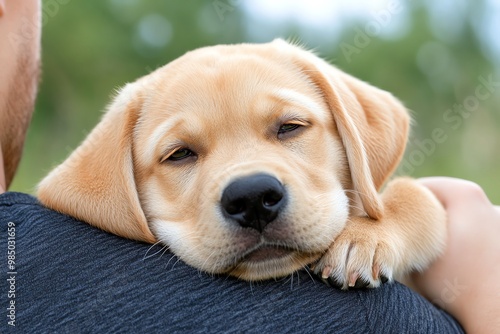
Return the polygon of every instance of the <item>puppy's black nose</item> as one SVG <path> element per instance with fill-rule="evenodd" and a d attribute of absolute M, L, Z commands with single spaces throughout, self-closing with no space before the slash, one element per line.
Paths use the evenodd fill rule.
<path fill-rule="evenodd" d="M 235 180 L 227 186 L 222 195 L 221 202 L 222 209 L 224 214 L 237 222 L 243 227 L 249 227 L 262 232 L 266 225 L 274 220 L 285 203 L 286 199 L 286 191 L 282 184 L 275 178 L 266 174 L 255 174 Z"/>

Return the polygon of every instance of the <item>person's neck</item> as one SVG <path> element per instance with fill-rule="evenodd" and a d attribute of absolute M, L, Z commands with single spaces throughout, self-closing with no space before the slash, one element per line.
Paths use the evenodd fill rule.
<path fill-rule="evenodd" d="M 0 194 L 6 191 L 6 185 L 4 167 L 3 155 L 2 151 L 1 144 L 0 145 Z"/>

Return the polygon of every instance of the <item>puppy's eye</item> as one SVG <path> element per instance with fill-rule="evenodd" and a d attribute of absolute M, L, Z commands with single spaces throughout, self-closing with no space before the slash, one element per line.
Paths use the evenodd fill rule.
<path fill-rule="evenodd" d="M 196 154 L 192 151 L 186 148 L 181 148 L 177 150 L 168 157 L 167 160 L 174 161 L 179 161 L 185 159 L 189 157 L 196 156 Z"/>
<path fill-rule="evenodd" d="M 291 132 L 301 127 L 301 125 L 293 123 L 289 123 L 281 125 L 278 131 L 278 135 L 284 134 L 290 132 Z"/>

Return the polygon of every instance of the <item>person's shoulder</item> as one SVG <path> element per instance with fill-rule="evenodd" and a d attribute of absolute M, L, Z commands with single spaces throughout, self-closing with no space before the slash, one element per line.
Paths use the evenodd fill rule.
<path fill-rule="evenodd" d="M 6 192 L 2 194 L 0 194 L 0 206 L 3 210 L 4 209 L 8 207 L 20 205 L 39 205 L 38 201 L 37 200 L 34 196 L 28 194 L 17 192 Z"/>
<path fill-rule="evenodd" d="M 23 218 L 20 220 L 25 221 L 28 216 L 33 214 L 34 212 L 46 210 L 38 201 L 35 197 L 27 194 L 16 192 L 6 192 L 0 195 L 0 222 L 11 221 L 16 218 Z"/>
<path fill-rule="evenodd" d="M 32 195 L 24 193 L 18 192 L 9 192 L 11 191 L 0 194 L 0 207 L 2 211 L 9 210 L 7 209 L 13 210 L 17 208 L 29 206 L 33 206 L 35 208 L 43 208 L 42 204 L 37 200 L 37 198 Z"/>
<path fill-rule="evenodd" d="M 52 227 L 54 222 L 58 222 L 63 223 L 69 220 L 76 220 L 73 218 L 65 215 L 45 207 L 40 203 L 36 197 L 28 194 L 16 192 L 7 192 L 0 195 L 0 225 L 3 231 L 8 223 L 15 224 L 17 228 L 26 229 L 30 229 L 41 224 L 44 225 L 50 222 Z"/>
<path fill-rule="evenodd" d="M 37 328 L 43 331 L 81 325 L 98 327 L 108 332 L 120 324 L 125 328 L 149 329 L 155 332 L 167 328 L 173 331 L 240 332 L 332 332 L 341 333 L 364 332 L 378 333 L 405 332 L 460 332 L 460 328 L 451 317 L 434 307 L 424 299 L 399 283 L 390 284 L 374 290 L 342 291 L 328 287 L 314 279 L 305 271 L 274 281 L 247 283 L 230 277 L 205 275 L 181 262 L 163 245 L 150 245 L 117 237 L 71 217 L 46 208 L 33 196 L 13 192 L 0 195 L 0 224 L 4 235 L 10 224 L 14 233 L 16 252 L 24 255 L 15 260 L 20 269 L 17 278 L 22 284 L 24 296 L 36 301 L 36 307 L 19 309 L 19 317 L 27 328 Z M 107 313 L 106 320 L 96 323 L 96 314 Z M 6 238 L 1 238 L 0 247 L 6 249 Z M 148 316 L 138 317 L 138 311 Z"/>

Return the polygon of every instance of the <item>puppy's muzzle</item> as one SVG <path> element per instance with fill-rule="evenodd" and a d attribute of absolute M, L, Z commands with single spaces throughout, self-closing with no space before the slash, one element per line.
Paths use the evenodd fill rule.
<path fill-rule="evenodd" d="M 239 224 L 240 226 L 252 228 L 260 232 L 270 223 L 275 220 L 286 205 L 286 190 L 279 180 L 272 176 L 265 174 L 255 174 L 237 179 L 229 184 L 224 190 L 220 201 L 223 214 L 229 219 Z"/>

